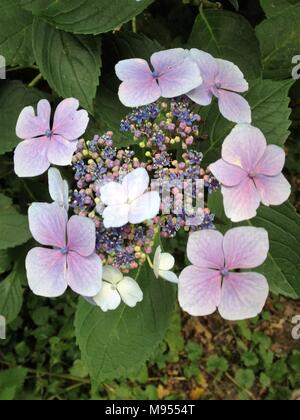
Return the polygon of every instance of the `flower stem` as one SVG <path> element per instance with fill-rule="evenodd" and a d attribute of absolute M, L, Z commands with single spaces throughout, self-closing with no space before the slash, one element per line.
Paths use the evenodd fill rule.
<path fill-rule="evenodd" d="M 29 88 L 35 87 L 42 79 L 43 77 L 41 73 L 39 73 L 28 85 Z"/>
<path fill-rule="evenodd" d="M 147 260 L 149 265 L 151 269 L 154 269 L 154 266 L 149 256 L 147 256 Z"/>
<path fill-rule="evenodd" d="M 135 17 L 133 17 L 132 22 L 132 31 L 135 33 L 137 33 L 137 18 Z"/>

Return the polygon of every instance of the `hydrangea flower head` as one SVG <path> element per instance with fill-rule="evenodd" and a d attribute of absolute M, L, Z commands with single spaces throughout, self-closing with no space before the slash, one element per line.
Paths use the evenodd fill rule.
<path fill-rule="evenodd" d="M 136 306 L 136 304 L 143 300 L 143 293 L 137 282 L 133 279 L 129 277 L 124 277 L 122 273 L 118 270 L 110 266 L 103 266 L 103 282 L 101 290 L 92 300 L 105 312 L 109 310 L 114 310 L 118 308 L 122 301 L 128 306 L 132 308 Z"/>
<path fill-rule="evenodd" d="M 222 153 L 222 159 L 209 166 L 213 174 L 222 185 L 222 192 L 224 199 L 225 214 L 234 222 L 238 222 L 255 217 L 261 202 L 266 206 L 275 205 L 279 205 L 285 202 L 291 194 L 291 186 L 281 172 L 282 172 L 285 161 L 285 154 L 283 149 L 275 145 L 267 145 L 267 142 L 263 134 L 259 129 L 249 125 L 245 124 L 236 126 L 225 140 L 223 144 Z"/>
<path fill-rule="evenodd" d="M 56 204 L 34 203 L 29 209 L 29 222 L 30 230 L 35 240 L 41 244 L 50 248 L 36 247 L 29 252 L 26 259 L 26 267 L 29 286 L 36 295 L 50 298 L 61 296 L 66 290 L 68 286 L 75 292 L 84 296 L 93 297 L 101 290 L 102 263 L 100 258 L 95 252 L 96 233 L 93 221 L 79 216 L 72 216 L 68 222 L 67 211 Z"/>
<path fill-rule="evenodd" d="M 140 59 L 131 59 L 120 61 L 116 66 L 116 73 L 118 77 L 122 82 L 119 89 L 119 98 L 124 105 L 130 107 L 136 107 L 149 104 L 156 101 L 161 97 L 168 98 L 178 97 L 196 88 L 203 82 L 197 64 L 192 61 L 187 50 L 179 48 L 169 50 L 158 52 L 151 56 L 151 60 L 152 70 L 146 60 Z"/>
<path fill-rule="evenodd" d="M 215 96 L 218 100 L 219 108 L 222 115 L 229 120 L 238 123 L 251 123 L 252 120 L 250 107 L 248 103 L 239 93 L 246 92 L 249 88 L 248 84 L 239 68 L 231 62 L 221 59 L 217 59 L 205 52 L 197 49 L 192 49 L 190 53 L 192 58 L 198 66 L 203 79 L 203 83 L 187 94 L 195 102 L 201 105 L 209 105 Z"/>
<path fill-rule="evenodd" d="M 104 224 L 105 228 L 121 227 L 129 223 L 134 224 L 138 224 L 153 218 L 158 214 L 160 207 L 160 197 L 158 191 L 147 192 L 150 180 L 149 175 L 144 168 L 138 168 L 126 175 L 121 183 L 117 182 L 110 182 L 103 186 L 100 191 L 100 196 L 103 203 L 107 206 L 103 212 Z"/>
<path fill-rule="evenodd" d="M 35 110 L 31 106 L 24 108 L 19 117 L 16 128 L 16 133 L 19 138 L 23 140 L 16 148 L 14 157 L 15 169 L 16 174 L 20 177 L 32 177 L 40 175 L 47 171 L 51 164 L 61 166 L 65 166 L 71 164 L 73 155 L 77 147 L 78 138 L 83 135 L 87 127 L 89 120 L 88 113 L 84 110 L 78 111 L 79 103 L 75 98 L 70 98 L 62 101 L 58 106 L 55 113 L 52 128 L 50 124 L 51 114 L 51 104 L 46 100 L 41 100 L 37 106 L 37 115 L 35 115 Z"/>
<path fill-rule="evenodd" d="M 179 281 L 179 302 L 182 309 L 194 316 L 204 316 L 212 314 L 218 309 L 220 314 L 224 319 L 234 321 L 252 318 L 256 316 L 262 311 L 269 293 L 269 289 L 267 281 L 263 275 L 253 272 L 236 272 L 236 270 L 247 270 L 260 266 L 266 260 L 269 249 L 268 231 L 259 228 L 245 227 L 230 229 L 224 236 L 219 232 L 211 230 L 196 232 L 191 235 L 188 242 L 187 255 L 192 265 L 182 271 Z"/>

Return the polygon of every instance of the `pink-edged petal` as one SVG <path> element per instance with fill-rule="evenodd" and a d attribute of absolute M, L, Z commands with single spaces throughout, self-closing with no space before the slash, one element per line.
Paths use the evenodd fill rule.
<path fill-rule="evenodd" d="M 101 187 L 100 192 L 100 196 L 101 200 L 104 204 L 108 206 L 125 204 L 126 203 L 128 198 L 127 189 L 122 184 L 115 182 L 110 182 Z"/>
<path fill-rule="evenodd" d="M 111 228 L 116 228 L 121 227 L 125 225 L 129 222 L 129 216 L 130 206 L 126 204 L 122 204 L 124 205 L 110 206 L 109 206 L 104 210 L 102 215 L 104 220 L 104 225 L 106 229 Z"/>
<path fill-rule="evenodd" d="M 265 137 L 259 129 L 247 124 L 241 124 L 234 127 L 230 134 L 226 138 L 222 147 L 222 158 L 229 163 L 241 167 L 249 173 L 255 170 L 256 166 L 263 156 L 266 150 L 267 144 Z"/>
<path fill-rule="evenodd" d="M 222 186 L 222 191 L 224 202 L 224 207 L 226 216 L 234 222 L 240 222 L 245 220 L 254 218 L 260 205 L 260 196 L 254 183 L 251 179 L 248 178 L 243 181 L 239 185 L 234 187 L 230 187 Z"/>
<path fill-rule="evenodd" d="M 187 255 L 190 262 L 195 266 L 207 269 L 222 269 L 224 266 L 223 239 L 223 235 L 219 232 L 214 230 L 202 230 L 204 231 L 195 232 L 191 234 L 188 241 L 187 250 Z"/>
<path fill-rule="evenodd" d="M 197 65 L 190 57 L 189 52 L 181 48 L 174 49 L 163 51 L 153 54 L 151 58 L 151 62 L 158 76 L 158 80 L 161 91 L 161 95 L 166 98 L 173 98 L 187 93 L 202 84 L 202 79 L 200 75 L 200 71 Z"/>
<path fill-rule="evenodd" d="M 243 74 L 239 68 L 233 63 L 226 60 L 220 59 L 216 59 L 218 67 L 217 75 L 216 76 L 215 83 L 221 85 L 222 89 L 229 90 L 235 92 L 241 92 L 239 93 L 245 92 L 249 89 L 249 85 L 245 79 Z"/>
<path fill-rule="evenodd" d="M 50 163 L 48 157 L 48 151 L 50 144 L 50 140 L 45 137 L 41 137 L 41 138 L 25 140 L 20 143 L 15 150 L 14 155 L 14 169 L 16 174 L 20 177 L 33 177 L 38 176 L 42 174 L 48 170 Z"/>
<path fill-rule="evenodd" d="M 51 140 L 48 152 L 48 158 L 50 162 L 54 165 L 63 166 L 67 166 L 71 164 L 73 156 L 77 148 L 77 141 L 70 141 L 58 135 L 54 135 Z"/>
<path fill-rule="evenodd" d="M 29 227 L 33 237 L 38 242 L 43 245 L 56 247 L 59 248 L 65 248 L 66 243 L 67 211 L 55 204 L 39 203 L 33 203 L 28 210 L 29 222 Z"/>
<path fill-rule="evenodd" d="M 266 279 L 262 274 L 252 273 L 232 273 L 223 281 L 221 302 L 218 308 L 221 316 L 225 319 L 231 321 L 235 321 L 249 319 L 256 317 L 260 313 L 261 313 L 265 305 L 269 292 L 269 287 Z"/>
<path fill-rule="evenodd" d="M 40 248 L 35 248 L 28 252 L 26 259 L 26 269 L 29 286 L 33 293 L 39 296 L 53 298 L 63 295 L 67 288 L 67 282 L 65 278 L 66 264 L 66 256 L 62 254 L 59 250 Z"/>
<path fill-rule="evenodd" d="M 95 224 L 92 220 L 85 217 L 77 216 L 72 216 L 69 221 L 67 226 L 68 248 L 72 251 L 74 251 L 84 257 L 88 257 L 95 252 L 96 238 L 96 233 Z"/>
<path fill-rule="evenodd" d="M 64 100 L 57 106 L 54 117 L 53 128 L 53 133 L 63 137 L 68 140 L 76 140 L 85 133 L 89 120 L 88 113 L 84 110 L 78 111 L 79 105 L 79 101 L 73 98 L 69 98 Z"/>
<path fill-rule="evenodd" d="M 225 234 L 223 244 L 225 259 L 225 264 L 228 270 L 243 269 L 251 269 L 259 266 L 263 264 L 267 258 L 269 250 L 269 242 L 268 233 L 265 229 L 252 227 L 239 227 L 230 230 Z"/>
<path fill-rule="evenodd" d="M 148 188 L 150 180 L 148 172 L 143 168 L 138 168 L 126 175 L 123 180 L 122 184 L 127 194 L 127 201 L 132 202 L 137 198 L 141 197 Z"/>
<path fill-rule="evenodd" d="M 182 309 L 193 316 L 203 316 L 210 315 L 215 312 L 221 300 L 221 277 L 220 272 L 212 270 L 203 269 L 193 266 L 189 266 L 183 270 L 179 278 L 179 289 L 178 293 L 179 303 Z"/>
<path fill-rule="evenodd" d="M 148 78 L 150 75 L 152 78 L 152 73 L 148 63 L 142 59 L 134 58 L 136 59 L 131 59 L 123 60 L 117 63 L 115 67 L 115 71 L 117 76 L 120 80 L 124 82 L 124 81 L 133 80 L 137 78 L 142 79 Z"/>
<path fill-rule="evenodd" d="M 67 260 L 67 264 L 66 279 L 68 284 L 74 292 L 80 295 L 88 297 L 93 297 L 97 295 L 100 291 L 102 286 L 102 263 L 100 258 L 98 255 L 94 254 L 88 257 L 84 257 L 72 251 L 68 253 Z"/>
<path fill-rule="evenodd" d="M 151 76 L 142 79 L 141 77 L 123 82 L 119 88 L 119 98 L 122 103 L 127 107 L 137 107 L 146 105 L 154 102 L 158 100 L 161 96 L 161 89 L 158 84 L 156 80 Z"/>
<path fill-rule="evenodd" d="M 138 224 L 148 220 L 152 219 L 158 215 L 160 208 L 161 200 L 158 192 L 154 191 L 150 192 L 144 194 L 133 202 L 130 206 L 129 216 L 128 218 L 130 223 L 134 224 Z"/>
<path fill-rule="evenodd" d="M 191 100 L 200 105 L 206 106 L 211 104 L 213 96 L 210 87 L 205 84 L 204 84 L 189 92 L 187 95 Z"/>
<path fill-rule="evenodd" d="M 198 49 L 191 49 L 190 54 L 191 58 L 195 61 L 198 66 L 200 70 L 201 75 L 203 79 L 203 84 L 207 86 L 212 87 L 215 83 L 215 78 L 217 74 L 218 70 L 218 65 L 217 61 L 213 56 L 208 53 L 205 52 Z"/>
<path fill-rule="evenodd" d="M 235 186 L 241 183 L 248 175 L 246 171 L 239 167 L 228 163 L 222 159 L 221 159 L 216 162 L 210 165 L 209 169 L 219 182 L 226 186 L 231 187 Z"/>
<path fill-rule="evenodd" d="M 273 177 L 260 175 L 255 178 L 255 183 L 261 198 L 262 203 L 267 206 L 274 205 L 280 205 L 287 201 L 291 194 L 291 186 L 282 173 L 278 175 Z"/>
<path fill-rule="evenodd" d="M 118 307 L 121 303 L 121 297 L 119 293 L 115 288 L 115 287 L 108 283 L 104 282 L 103 283 L 102 287 L 100 291 L 93 299 L 96 304 L 101 308 L 103 312 L 107 312 L 109 310 L 114 310 L 118 308 Z"/>
<path fill-rule="evenodd" d="M 257 174 L 269 176 L 275 176 L 281 173 L 284 167 L 286 156 L 284 151 L 281 147 L 274 145 L 268 145 L 264 154 L 261 159 L 256 166 L 255 171 Z"/>
<path fill-rule="evenodd" d="M 37 115 L 36 117 L 34 108 L 30 106 L 23 109 L 18 119 L 16 127 L 16 133 L 19 138 L 24 139 L 30 139 L 35 137 L 42 136 L 50 129 L 50 124 L 51 108 L 50 103 L 46 100 L 41 100 L 37 106 Z"/>
<path fill-rule="evenodd" d="M 223 116 L 230 121 L 237 123 L 251 123 L 252 119 L 250 106 L 246 99 L 240 95 L 232 92 L 227 91 L 220 89 L 222 90 L 218 90 L 218 102 L 220 111 Z"/>

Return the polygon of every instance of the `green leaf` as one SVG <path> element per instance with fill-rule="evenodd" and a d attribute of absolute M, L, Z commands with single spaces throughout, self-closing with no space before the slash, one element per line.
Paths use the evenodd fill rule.
<path fill-rule="evenodd" d="M 291 60 L 294 56 L 299 55 L 299 46 L 300 28 L 299 24 L 300 18 L 300 4 L 292 4 L 286 1 L 282 2 L 271 0 L 263 0 L 262 5 L 268 14 L 269 18 L 265 20 L 256 27 L 256 33 L 260 43 L 264 72 L 265 77 L 276 79 L 291 78 L 293 65 Z"/>
<path fill-rule="evenodd" d="M 0 274 L 7 272 L 10 269 L 11 265 L 11 258 L 8 253 L 7 251 L 0 251 Z"/>
<path fill-rule="evenodd" d="M 110 31 L 129 21 L 134 17 L 138 15 L 155 0 L 142 0 L 138 2 L 134 0 L 118 0 L 66 0 L 62 1 L 52 0 L 22 0 L 22 4 L 25 9 L 31 11 L 35 15 L 40 16 L 56 27 L 69 32 L 84 34 L 98 34 Z"/>
<path fill-rule="evenodd" d="M 288 297 L 295 298 L 300 297 L 300 256 L 298 251 L 300 238 L 300 218 L 297 214 L 294 207 L 289 202 L 277 207 L 270 207 L 260 206 L 257 217 L 241 224 L 242 225 L 248 224 L 250 226 L 265 228 L 268 232 L 270 241 L 270 251 L 267 261 L 260 267 L 254 270 L 265 275 L 269 283 L 272 292 L 276 294 L 281 294 Z M 210 195 L 208 205 L 212 212 L 216 214 L 216 224 L 218 229 L 225 232 L 234 226 L 225 216 L 221 192 L 218 191 Z"/>
<path fill-rule="evenodd" d="M 0 230 L 1 234 L 0 241 L 0 250 L 4 250 L 10 248 L 26 243 L 30 239 L 31 235 L 28 228 L 28 223 L 27 216 L 19 214 L 17 210 L 13 207 L 11 199 L 0 193 Z"/>
<path fill-rule="evenodd" d="M 262 7 L 268 18 L 270 18 L 282 13 L 287 8 L 292 7 L 294 3 L 295 4 L 299 2 L 299 0 L 260 0 L 261 7 Z"/>
<path fill-rule="evenodd" d="M 172 285 L 164 281 L 155 278 L 152 271 L 146 263 L 138 272 L 136 279 L 142 288 L 144 295 L 143 301 L 133 308 L 123 305 L 115 311 L 103 312 L 97 307 L 92 306 L 84 300 L 80 299 L 75 321 L 75 326 L 77 341 L 81 350 L 82 360 L 86 364 L 93 383 L 98 384 L 106 380 L 116 379 L 127 375 L 148 360 L 164 337 L 172 317 L 174 306 L 174 289 Z"/>
<path fill-rule="evenodd" d="M 13 400 L 16 396 L 17 392 L 21 389 L 28 373 L 27 369 L 23 368 L 11 368 L 11 369 L 0 371 L 0 400 Z"/>
<path fill-rule="evenodd" d="M 46 95 L 34 88 L 28 88 L 18 81 L 6 81 L 0 83 L 0 125 L 1 129 L 0 148 L 0 154 L 3 154 L 15 148 L 20 140 L 16 137 L 15 130 L 17 120 L 20 113 L 23 108 L 30 105 L 33 106 Z"/>
<path fill-rule="evenodd" d="M 211 54 L 217 58 L 225 59 L 234 62 L 243 72 L 247 78 L 252 79 L 260 77 L 262 72 L 261 65 L 259 45 L 252 27 L 246 19 L 242 16 L 232 12 L 224 11 L 209 10 L 205 11 L 201 10 L 193 28 L 188 44 L 189 47 L 201 49 Z"/>
<path fill-rule="evenodd" d="M 255 375 L 253 371 L 249 369 L 238 369 L 235 375 L 235 379 L 238 384 L 239 385 L 244 388 L 249 389 L 254 385 L 255 379 Z"/>
<path fill-rule="evenodd" d="M 35 18 L 33 26 L 33 45 L 36 61 L 42 74 L 52 88 L 61 96 L 65 98 L 74 97 L 78 99 L 83 107 L 92 113 L 93 107 L 93 101 L 95 97 L 99 80 L 101 64 L 101 40 L 97 37 L 90 37 L 73 35 L 56 29 L 41 19 Z"/>
<path fill-rule="evenodd" d="M 17 263 L 15 266 L 13 271 L 9 274 L 7 278 L 0 283 L 0 314 L 5 317 L 8 324 L 14 321 L 17 317 L 22 307 L 23 299 L 21 283 L 26 279 L 24 268 L 21 263 Z"/>
<path fill-rule="evenodd" d="M 291 123 L 289 119 L 291 111 L 289 107 L 290 100 L 288 96 L 289 90 L 292 84 L 292 81 L 281 81 L 259 80 L 260 79 L 250 82 L 250 88 L 246 96 L 251 106 L 252 112 L 253 125 L 261 129 L 266 137 L 268 143 L 283 146 L 289 135 L 289 127 Z M 220 157 L 222 144 L 225 138 L 230 132 L 234 126 L 234 124 L 224 119 L 220 113 L 217 104 L 213 103 L 210 107 L 202 108 L 202 112 L 205 122 L 202 134 L 208 134 L 209 138 L 208 142 L 203 144 L 203 151 L 205 155 L 205 162 L 210 163 Z"/>
<path fill-rule="evenodd" d="M 229 364 L 227 360 L 223 357 L 218 357 L 220 356 L 213 355 L 208 358 L 207 365 L 207 369 L 209 373 L 212 373 L 216 371 L 221 373 L 225 373 L 227 372 L 229 368 Z"/>
<path fill-rule="evenodd" d="M 21 65 L 24 66 L 34 64 L 34 57 L 32 47 L 32 23 L 33 19 L 31 14 L 20 7 L 20 0 L 1 0 L 0 7 L 0 54 L 6 58 L 6 65 L 11 66 Z"/>

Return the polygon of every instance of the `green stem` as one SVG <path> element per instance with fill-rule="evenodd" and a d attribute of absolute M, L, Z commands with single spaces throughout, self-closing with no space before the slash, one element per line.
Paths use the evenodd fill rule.
<path fill-rule="evenodd" d="M 151 269 L 154 269 L 154 266 L 149 256 L 147 256 L 147 260 L 149 265 Z"/>
<path fill-rule="evenodd" d="M 10 72 L 12 72 L 17 71 L 29 69 L 38 70 L 40 69 L 35 65 L 31 65 L 33 66 L 19 66 L 11 68 L 9 68 L 5 71 Z"/>
<path fill-rule="evenodd" d="M 132 22 L 132 29 L 134 33 L 137 33 L 137 18 L 135 17 L 133 17 Z"/>
<path fill-rule="evenodd" d="M 42 79 L 43 77 L 41 73 L 39 73 L 28 85 L 29 88 L 35 87 Z"/>

